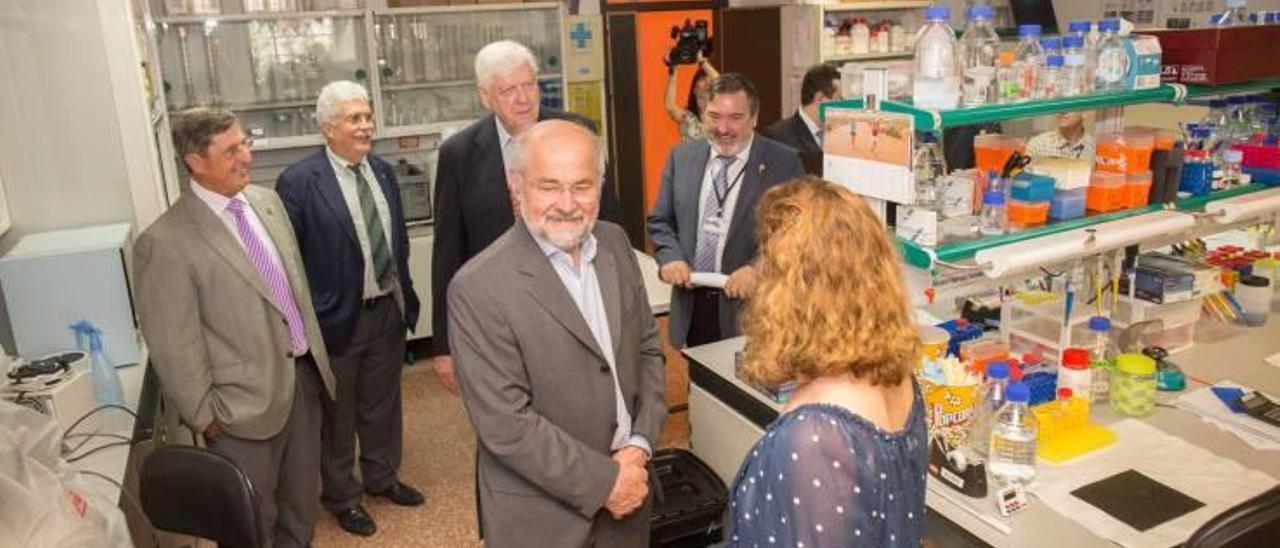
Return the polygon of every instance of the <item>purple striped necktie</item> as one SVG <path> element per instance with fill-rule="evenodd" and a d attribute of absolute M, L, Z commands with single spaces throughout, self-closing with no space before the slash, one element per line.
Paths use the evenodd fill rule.
<path fill-rule="evenodd" d="M 244 210 L 245 203 L 234 197 L 228 203 L 226 209 L 233 217 L 238 235 L 252 263 L 262 277 L 268 288 L 284 312 L 289 330 L 293 352 L 299 355 L 307 346 L 305 328 L 289 282 L 283 271 L 272 260 L 269 250 L 253 231 Z"/>

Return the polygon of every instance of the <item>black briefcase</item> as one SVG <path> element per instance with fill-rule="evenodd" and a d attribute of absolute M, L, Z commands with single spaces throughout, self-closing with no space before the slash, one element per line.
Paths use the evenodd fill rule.
<path fill-rule="evenodd" d="M 703 547 L 722 541 L 724 534 L 724 515 L 728 500 L 727 488 L 716 473 L 692 453 L 681 449 L 663 449 L 654 454 L 651 464 L 656 481 L 650 524 L 650 547 L 673 548 L 688 548 Z"/>

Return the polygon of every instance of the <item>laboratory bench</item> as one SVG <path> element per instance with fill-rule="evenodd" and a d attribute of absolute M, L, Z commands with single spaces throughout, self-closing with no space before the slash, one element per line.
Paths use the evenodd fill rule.
<path fill-rule="evenodd" d="M 686 349 L 691 383 L 689 399 L 692 451 L 709 464 L 729 486 L 744 457 L 782 407 L 770 397 L 739 379 L 734 372 L 735 353 L 743 348 L 746 338 L 740 337 Z M 940 516 L 950 523 L 930 523 L 935 527 L 955 526 L 964 530 L 966 535 L 993 546 L 1113 546 L 1112 542 L 1088 529 L 1031 495 L 1029 508 L 1006 519 L 999 516 L 994 499 L 994 483 L 985 499 L 969 498 L 929 477 L 925 502 L 932 515 Z M 1171 358 L 1188 376 L 1187 391 L 1203 388 L 1205 384 L 1230 381 L 1275 395 L 1280 393 L 1280 370 L 1264 359 L 1280 352 L 1280 321 L 1273 316 L 1267 326 L 1235 332 L 1232 337 L 1195 345 Z M 1185 392 L 1159 393 L 1157 411 L 1139 421 L 1245 467 L 1269 475 L 1272 486 L 1280 476 L 1280 460 L 1275 451 L 1256 450 L 1237 437 L 1170 403 Z M 1124 420 L 1106 404 L 1091 409 L 1091 420 L 1108 427 Z M 1057 466 L 1067 468 L 1091 455 L 1085 455 Z M 1030 493 L 1035 494 L 1036 484 L 1032 483 Z M 1037 464 L 1043 472 L 1046 463 Z"/>

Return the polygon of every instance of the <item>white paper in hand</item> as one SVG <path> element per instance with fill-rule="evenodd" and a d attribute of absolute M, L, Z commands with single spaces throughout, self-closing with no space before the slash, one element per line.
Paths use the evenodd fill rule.
<path fill-rule="evenodd" d="M 727 275 L 721 273 L 711 272 L 695 272 L 691 274 L 691 281 L 693 285 L 701 287 L 710 287 L 719 289 L 723 289 L 728 279 Z"/>

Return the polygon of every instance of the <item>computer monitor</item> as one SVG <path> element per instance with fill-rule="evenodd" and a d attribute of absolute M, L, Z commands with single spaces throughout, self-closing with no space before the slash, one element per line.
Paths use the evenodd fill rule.
<path fill-rule="evenodd" d="M 1015 25 L 1038 24 L 1042 26 L 1042 35 L 1047 36 L 1060 34 L 1055 12 L 1053 6 L 1052 0 L 1009 0 L 1009 4 L 1013 14 Z"/>

